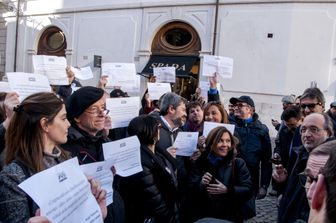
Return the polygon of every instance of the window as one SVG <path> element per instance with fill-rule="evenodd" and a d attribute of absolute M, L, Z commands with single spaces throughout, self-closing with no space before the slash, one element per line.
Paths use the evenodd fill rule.
<path fill-rule="evenodd" d="M 61 56 L 65 56 L 65 50 L 67 45 L 65 36 L 62 30 L 61 30 L 57 27 L 48 27 L 42 34 L 39 41 L 38 46 L 38 52 L 37 54 Z"/>
<path fill-rule="evenodd" d="M 201 48 L 200 40 L 196 31 L 189 25 L 185 23 L 181 22 L 171 22 L 162 27 L 158 32 L 155 37 L 152 44 L 152 53 L 160 55 L 160 54 L 171 55 L 189 55 L 198 56 L 199 52 Z"/>
<path fill-rule="evenodd" d="M 184 46 L 190 43 L 192 39 L 192 35 L 191 34 L 188 30 L 180 28 L 175 28 L 168 30 L 164 35 L 165 41 L 169 44 L 173 46 L 178 47 Z"/>

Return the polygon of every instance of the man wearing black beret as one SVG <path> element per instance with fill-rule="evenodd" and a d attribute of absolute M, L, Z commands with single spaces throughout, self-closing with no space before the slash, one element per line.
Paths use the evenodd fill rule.
<path fill-rule="evenodd" d="M 102 146 L 102 144 L 111 141 L 104 133 L 103 131 L 108 112 L 110 111 L 106 109 L 106 99 L 107 95 L 104 90 L 95 87 L 88 86 L 80 88 L 76 91 L 67 99 L 66 103 L 67 117 L 71 124 L 71 126 L 68 131 L 68 141 L 61 147 L 70 152 L 72 157 L 77 156 L 80 164 L 85 164 L 104 160 Z M 107 223 L 119 223 L 124 222 L 124 208 L 123 201 L 118 192 L 114 189 L 113 198 L 113 203 L 107 207 L 108 209 L 108 214 L 104 222 Z"/>
<path fill-rule="evenodd" d="M 67 100 L 66 103 L 67 117 L 71 124 L 71 126 L 68 131 L 68 141 L 62 147 L 70 152 L 72 156 L 77 156 L 80 164 L 85 164 L 104 160 L 102 148 L 102 143 L 110 141 L 103 133 L 105 119 L 108 112 L 105 106 L 106 102 L 106 98 L 104 90 L 95 87 L 87 86 L 81 88 L 73 93 Z"/>

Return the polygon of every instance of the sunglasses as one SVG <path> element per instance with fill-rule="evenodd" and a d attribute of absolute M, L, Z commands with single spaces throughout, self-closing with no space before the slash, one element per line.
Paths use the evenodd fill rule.
<path fill-rule="evenodd" d="M 306 108 L 310 109 L 310 110 L 315 108 L 317 104 L 318 105 L 322 105 L 320 102 L 319 103 L 305 104 L 300 104 L 301 109 L 306 109 Z"/>

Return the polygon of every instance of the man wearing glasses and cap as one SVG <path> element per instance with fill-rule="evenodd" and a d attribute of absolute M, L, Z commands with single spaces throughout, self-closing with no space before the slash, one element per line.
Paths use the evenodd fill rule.
<path fill-rule="evenodd" d="M 230 102 L 234 107 L 234 119 L 230 120 L 235 126 L 235 131 L 239 134 L 240 147 L 238 154 L 246 163 L 251 175 L 254 192 L 258 200 L 266 197 L 267 189 L 270 183 L 272 171 L 272 166 L 269 161 L 271 158 L 271 143 L 268 129 L 266 125 L 262 124 L 258 118 L 258 116 L 255 112 L 255 105 L 253 100 L 248 96 L 242 96 L 238 98 L 231 98 Z M 258 176 L 260 171 L 260 177 Z"/>

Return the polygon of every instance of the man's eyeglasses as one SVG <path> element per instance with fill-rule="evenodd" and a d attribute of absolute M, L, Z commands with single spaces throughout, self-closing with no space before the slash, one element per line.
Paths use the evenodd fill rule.
<path fill-rule="evenodd" d="M 322 105 L 320 102 L 318 103 L 304 104 L 300 104 L 301 109 L 306 109 L 307 108 L 311 110 L 315 108 L 317 104 L 318 105 Z"/>
<path fill-rule="evenodd" d="M 98 116 L 99 114 L 103 114 L 104 116 L 108 114 L 109 112 L 109 110 L 105 108 L 99 108 L 95 107 L 89 110 L 86 110 L 85 112 L 90 114 Z"/>
<path fill-rule="evenodd" d="M 312 133 L 313 134 L 315 134 L 323 130 L 324 130 L 326 129 L 321 129 L 317 127 L 313 126 L 308 127 L 302 126 L 301 125 L 300 132 L 302 134 L 304 134 L 308 131 Z"/>
<path fill-rule="evenodd" d="M 307 190 L 309 190 L 310 187 L 313 182 L 317 182 L 318 180 L 318 174 L 316 177 L 309 175 L 305 174 L 307 173 L 302 172 L 298 174 L 299 180 L 300 185 L 306 189 Z"/>
<path fill-rule="evenodd" d="M 237 108 L 241 108 L 249 106 L 248 104 L 237 103 L 233 105 L 234 109 L 236 106 Z"/>

